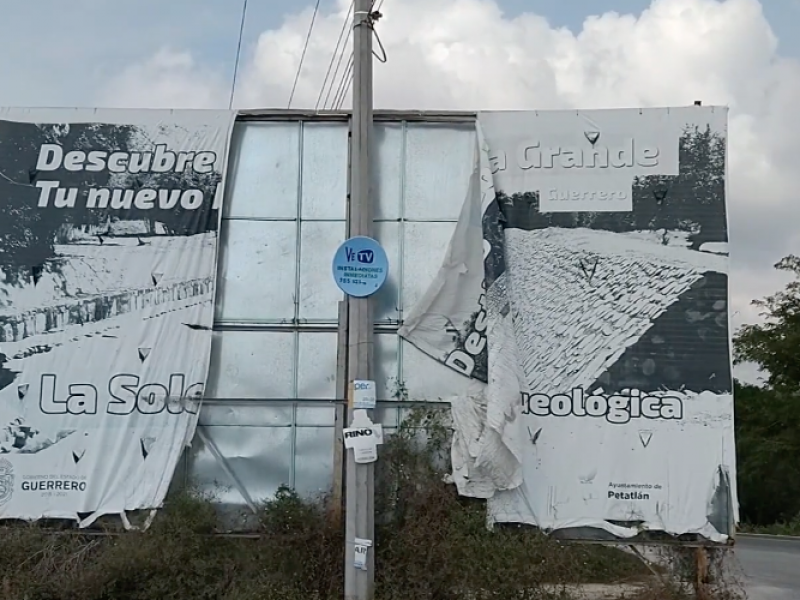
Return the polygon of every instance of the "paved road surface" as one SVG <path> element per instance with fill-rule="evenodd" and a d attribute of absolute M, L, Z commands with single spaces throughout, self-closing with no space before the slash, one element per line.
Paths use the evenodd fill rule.
<path fill-rule="evenodd" d="M 746 586 L 750 600 L 800 600 L 800 539 L 767 538 L 738 536 L 736 541 L 735 553 L 744 571 Z"/>

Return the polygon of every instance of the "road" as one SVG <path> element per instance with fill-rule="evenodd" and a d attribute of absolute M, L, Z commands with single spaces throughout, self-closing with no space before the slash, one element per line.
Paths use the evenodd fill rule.
<path fill-rule="evenodd" d="M 734 552 L 744 572 L 746 588 L 750 600 L 800 600 L 800 538 L 795 539 L 741 536 L 737 536 Z"/>

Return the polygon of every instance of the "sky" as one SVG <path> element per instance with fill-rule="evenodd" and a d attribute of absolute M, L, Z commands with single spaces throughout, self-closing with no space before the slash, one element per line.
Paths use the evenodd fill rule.
<path fill-rule="evenodd" d="M 731 289 L 734 326 L 759 319 L 749 301 L 780 289 L 786 281 L 771 265 L 790 252 L 800 252 L 800 143 L 800 121 L 795 114 L 800 98 L 800 0 L 378 0 L 383 16 L 376 27 L 388 61 L 375 64 L 375 103 L 377 108 L 446 109 L 537 109 L 688 105 L 699 99 L 706 105 L 729 105 L 729 197 L 731 252 Z M 241 15 L 241 0 L 70 0 L 0 0 L 4 15 L 0 23 L 0 106 L 228 107 Z M 234 107 L 286 108 L 313 12 L 313 1 L 249 0 Z M 351 0 L 322 0 L 292 107 L 314 109 Z"/>

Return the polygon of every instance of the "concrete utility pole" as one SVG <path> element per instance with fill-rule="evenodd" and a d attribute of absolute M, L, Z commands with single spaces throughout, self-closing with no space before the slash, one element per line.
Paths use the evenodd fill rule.
<path fill-rule="evenodd" d="M 355 0 L 353 20 L 354 33 L 353 102 L 351 133 L 350 194 L 348 216 L 348 237 L 359 236 L 372 237 L 373 212 L 370 188 L 371 162 L 370 146 L 373 126 L 373 55 L 372 0 Z M 356 464 L 353 451 L 348 451 L 346 466 L 346 537 L 345 560 L 345 600 L 374 600 L 374 463 Z M 371 298 L 348 297 L 348 383 L 357 380 L 371 380 L 373 372 L 373 315 Z M 367 553 L 366 570 L 355 568 L 355 538 L 373 541 Z"/>

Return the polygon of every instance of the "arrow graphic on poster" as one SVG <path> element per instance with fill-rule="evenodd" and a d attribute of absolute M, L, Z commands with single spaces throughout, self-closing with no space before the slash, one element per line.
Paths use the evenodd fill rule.
<path fill-rule="evenodd" d="M 535 446 L 542 432 L 542 428 L 540 428 L 534 433 L 533 434 L 530 428 L 528 428 L 529 437 L 532 444 Z"/>
<path fill-rule="evenodd" d="M 141 362 L 144 362 L 148 357 L 151 351 L 151 348 L 139 348 L 138 351 L 139 357 Z"/>
<path fill-rule="evenodd" d="M 579 262 L 580 268 L 588 282 L 590 283 L 594 276 L 596 272 L 599 261 L 599 257 L 596 256 L 591 259 L 587 259 L 581 258 Z"/>
<path fill-rule="evenodd" d="M 29 384 L 22 384 L 18 386 L 18 397 L 20 400 L 24 399 L 24 398 L 28 392 L 29 388 Z"/>
<path fill-rule="evenodd" d="M 592 146 L 594 146 L 598 140 L 600 136 L 600 132 L 595 130 L 584 131 L 585 138 L 589 141 Z"/>
<path fill-rule="evenodd" d="M 143 459 L 147 459 L 148 456 L 156 440 L 152 437 L 145 438 L 140 438 L 140 447 Z"/>
<path fill-rule="evenodd" d="M 153 272 L 151 275 L 152 280 L 154 286 L 157 286 L 162 278 L 163 277 L 163 273 L 157 272 Z"/>
<path fill-rule="evenodd" d="M 84 456 L 86 452 L 86 450 L 81 451 L 79 454 L 74 451 L 72 453 L 73 459 L 75 463 L 77 465 Z"/>
<path fill-rule="evenodd" d="M 648 447 L 652 437 L 652 431 L 642 430 L 639 433 L 639 438 L 644 448 Z"/>

